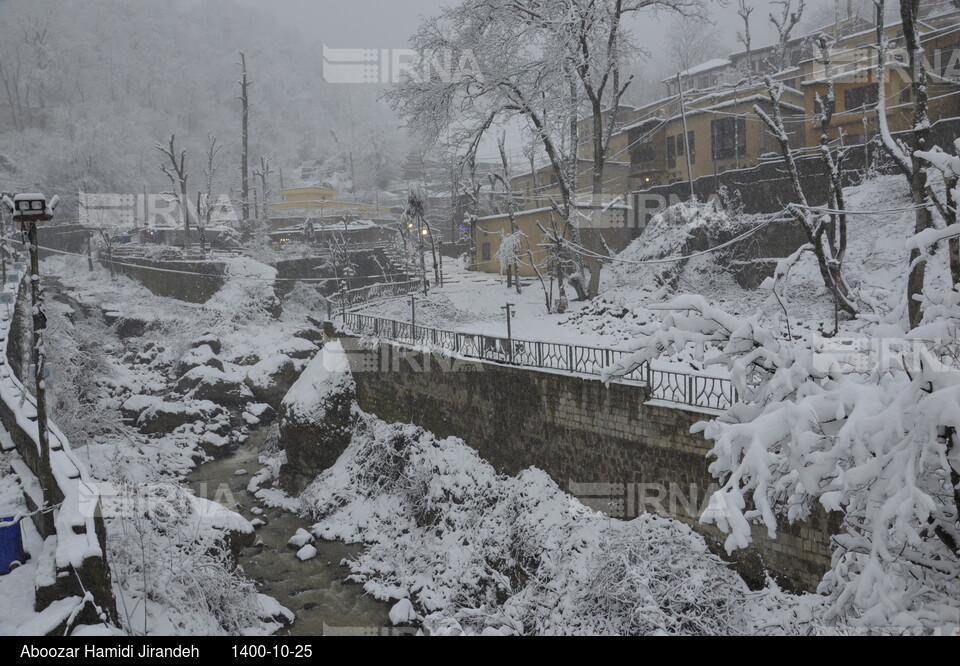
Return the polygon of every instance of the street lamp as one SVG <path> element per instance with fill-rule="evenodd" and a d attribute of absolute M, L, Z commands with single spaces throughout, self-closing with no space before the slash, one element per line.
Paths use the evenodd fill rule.
<path fill-rule="evenodd" d="M 55 195 L 49 202 L 43 194 L 35 193 L 26 193 L 13 196 L 3 195 L 2 203 L 13 213 L 13 222 L 19 222 L 26 227 L 30 244 L 30 279 L 33 326 L 33 364 L 37 413 L 38 441 L 40 448 L 42 469 L 47 478 L 41 479 L 45 506 L 50 500 L 49 489 L 53 484 L 48 433 L 48 426 L 45 391 L 45 378 L 47 374 L 45 363 L 44 331 L 46 327 L 46 317 L 43 310 L 43 294 L 39 277 L 39 252 L 37 222 L 51 220 L 55 209 L 59 202 L 59 197 Z"/>

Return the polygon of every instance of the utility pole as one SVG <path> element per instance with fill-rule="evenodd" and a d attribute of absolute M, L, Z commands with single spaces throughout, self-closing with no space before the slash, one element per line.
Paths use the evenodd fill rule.
<path fill-rule="evenodd" d="M 30 277 L 33 332 L 32 357 L 34 371 L 38 437 L 41 457 L 42 479 L 43 499 L 45 508 L 50 503 L 50 492 L 53 478 L 50 456 L 45 378 L 46 373 L 45 360 L 44 332 L 46 328 L 46 318 L 43 308 L 43 292 L 40 282 L 39 267 L 38 222 L 52 220 L 55 207 L 60 203 L 57 194 L 48 202 L 42 194 L 19 194 L 12 198 L 4 195 L 3 203 L 13 212 L 13 222 L 21 222 L 22 226 L 26 227 L 30 246 Z"/>
<path fill-rule="evenodd" d="M 685 158 L 687 169 L 690 192 L 691 202 L 696 201 L 690 156 L 689 134 L 688 130 L 683 88 L 682 83 L 682 77 L 679 71 L 677 77 L 680 107 L 682 119 L 683 135 L 686 155 Z"/>

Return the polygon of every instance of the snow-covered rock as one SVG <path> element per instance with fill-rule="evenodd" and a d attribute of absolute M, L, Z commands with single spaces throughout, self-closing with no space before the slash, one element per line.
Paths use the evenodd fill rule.
<path fill-rule="evenodd" d="M 219 355 L 221 351 L 222 346 L 220 339 L 212 333 L 209 332 L 193 340 L 190 344 L 191 348 L 197 348 L 205 345 L 210 347 L 214 354 Z"/>
<path fill-rule="evenodd" d="M 393 606 L 389 612 L 389 619 L 392 625 L 410 624 L 420 619 L 411 602 L 407 597 L 399 601 Z"/>
<path fill-rule="evenodd" d="M 137 428 L 144 434 L 170 433 L 181 426 L 199 421 L 207 421 L 223 414 L 223 408 L 209 401 L 193 401 L 182 403 L 166 402 L 162 398 L 150 396 L 133 396 L 124 403 L 122 409 L 125 415 L 139 411 L 136 421 Z"/>
<path fill-rule="evenodd" d="M 179 392 L 186 393 L 199 400 L 208 400 L 217 404 L 229 406 L 239 405 L 253 400 L 253 394 L 240 377 L 234 377 L 210 365 L 203 365 L 191 369 L 178 380 L 176 388 Z"/>
<path fill-rule="evenodd" d="M 282 354 L 294 359 L 308 359 L 313 357 L 317 352 L 319 347 L 311 341 L 297 337 L 293 337 L 281 344 L 277 351 Z"/>
<path fill-rule="evenodd" d="M 305 546 L 314 542 L 314 537 L 310 532 L 300 527 L 294 535 L 288 542 L 288 548 L 300 550 Z"/>
<path fill-rule="evenodd" d="M 295 617 L 294 613 L 287 608 L 283 606 L 274 598 L 263 594 L 258 594 L 257 597 L 261 612 L 261 618 L 266 621 L 274 622 L 283 626 L 287 626 L 293 623 Z"/>
<path fill-rule="evenodd" d="M 268 425 L 276 418 L 276 410 L 268 404 L 264 403 L 252 403 L 245 406 L 244 412 L 242 416 L 245 422 L 251 425 Z"/>
<path fill-rule="evenodd" d="M 208 344 L 204 344 L 197 347 L 192 348 L 186 352 L 180 360 L 179 365 L 179 371 L 181 375 L 199 366 L 208 366 L 222 370 L 224 369 L 222 361 L 216 355 L 212 348 Z"/>
<path fill-rule="evenodd" d="M 326 345 L 314 358 L 284 398 L 280 408 L 280 435 L 287 457 L 287 463 L 281 468 L 281 483 L 286 490 L 293 492 L 300 490 L 319 473 L 333 465 L 349 444 L 355 419 L 351 409 L 357 390 L 341 342 L 333 342 Z"/>
<path fill-rule="evenodd" d="M 317 556 L 318 552 L 316 548 L 312 545 L 308 544 L 299 549 L 296 555 L 300 561 L 306 561 L 311 559 Z"/>
<path fill-rule="evenodd" d="M 248 370 L 246 375 L 245 382 L 257 400 L 278 407 L 289 389 L 295 382 L 306 365 L 306 361 L 291 358 L 282 354 L 275 354 L 262 360 Z"/>

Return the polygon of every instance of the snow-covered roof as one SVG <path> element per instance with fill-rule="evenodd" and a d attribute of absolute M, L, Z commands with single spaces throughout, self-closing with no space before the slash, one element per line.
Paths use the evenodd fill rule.
<path fill-rule="evenodd" d="M 624 127 L 622 131 L 627 131 L 640 128 L 648 125 L 660 123 L 669 118 L 659 116 L 649 116 L 649 117 L 639 120 Z"/>
<path fill-rule="evenodd" d="M 540 207 L 540 208 L 520 210 L 513 213 L 515 217 L 547 212 L 554 212 L 555 209 L 551 206 Z M 631 210 L 630 205 L 625 203 L 607 203 L 598 206 L 604 210 Z M 508 218 L 510 213 L 501 213 L 477 218 L 476 221 L 481 222 Z M 587 199 L 582 199 L 574 205 L 579 209 L 584 209 L 597 208 Z M 615 196 L 613 200 L 615 201 L 620 196 Z"/>
<path fill-rule="evenodd" d="M 731 61 L 726 58 L 714 58 L 680 72 L 680 77 L 692 76 L 704 72 L 731 65 Z M 676 75 L 661 79 L 665 83 L 675 79 Z"/>

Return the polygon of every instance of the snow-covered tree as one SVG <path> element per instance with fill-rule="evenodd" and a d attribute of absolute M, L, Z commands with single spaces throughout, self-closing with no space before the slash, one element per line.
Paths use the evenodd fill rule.
<path fill-rule="evenodd" d="M 579 222 L 577 209 L 579 126 L 584 109 L 593 117 L 591 140 L 593 147 L 592 196 L 602 199 L 604 167 L 609 158 L 608 147 L 616 127 L 618 106 L 631 81 L 620 78 L 623 61 L 631 49 L 630 34 L 623 26 L 624 18 L 645 9 L 666 9 L 692 15 L 702 11 L 701 0 L 565 0 L 556 3 L 539 0 L 468 0 L 425 21 L 413 39 L 414 48 L 429 60 L 441 54 L 472 55 L 477 67 L 457 71 L 454 76 L 432 76 L 421 70 L 386 93 L 387 100 L 430 143 L 446 135 L 450 127 L 478 139 L 496 122 L 519 118 L 539 144 L 548 160 L 559 196 L 551 205 L 565 222 L 573 244 L 580 246 Z M 583 278 L 579 269 L 572 282 L 582 296 L 587 296 Z M 598 265 L 591 281 L 595 291 L 599 285 Z"/>
<path fill-rule="evenodd" d="M 765 79 L 771 104 L 771 113 L 766 112 L 759 104 L 754 106 L 755 112 L 780 144 L 793 194 L 794 200 L 786 209 L 802 226 L 809 241 L 801 250 L 812 252 L 816 258 L 824 284 L 833 297 L 835 308 L 853 316 L 857 315 L 857 307 L 842 272 L 842 264 L 847 245 L 846 230 L 846 217 L 843 211 L 842 184 L 840 166 L 843 157 L 830 147 L 829 135 L 834 89 L 830 70 L 827 100 L 820 100 L 822 132 L 821 137 L 821 151 L 828 173 L 831 209 L 832 213 L 821 213 L 811 208 L 801 182 L 800 173 L 780 109 L 780 102 L 784 89 L 783 84 L 775 81 L 768 75 Z M 829 48 L 824 40 L 824 52 L 829 56 Z"/>
<path fill-rule="evenodd" d="M 830 602 L 824 620 L 864 627 L 938 627 L 955 621 L 960 607 L 960 443 L 960 379 L 955 342 L 960 324 L 960 300 L 878 355 L 818 353 L 811 341 L 786 339 L 765 328 L 758 315 L 742 320 L 709 305 L 701 296 L 682 296 L 661 307 L 665 314 L 660 328 L 640 338 L 637 352 L 607 371 L 614 377 L 656 357 L 696 348 L 706 363 L 726 365 L 741 397 L 723 416 L 696 426 L 713 443 L 710 470 L 723 484 L 711 504 L 725 510 L 705 512 L 703 522 L 714 522 L 728 534 L 725 545 L 729 552 L 751 544 L 751 524 L 758 523 L 774 538 L 782 521 L 803 521 L 816 509 L 842 513 L 842 532 L 834 537 L 832 567 L 819 586 Z M 950 340 L 946 348 L 927 344 L 926 340 Z"/>
<path fill-rule="evenodd" d="M 167 147 L 160 143 L 156 143 L 156 149 L 163 154 L 166 160 L 159 165 L 161 170 L 168 178 L 173 186 L 177 188 L 182 227 L 184 232 L 183 246 L 186 251 L 191 247 L 189 220 L 189 199 L 187 193 L 187 185 L 189 174 L 186 170 L 185 166 L 186 150 L 177 151 L 175 147 L 175 135 L 171 135 Z M 170 162 L 169 166 L 166 161 Z"/>
<path fill-rule="evenodd" d="M 768 62 L 770 69 L 774 72 L 782 71 L 786 67 L 797 63 L 787 63 L 788 47 L 793 31 L 802 19 L 805 8 L 805 0 L 798 0 L 795 7 L 792 0 L 773 0 L 770 5 L 779 6 L 779 13 L 772 11 L 768 14 L 768 19 L 777 32 L 777 42 L 771 57 Z"/>
<path fill-rule="evenodd" d="M 673 70 L 680 72 L 702 63 L 721 54 L 723 50 L 720 40 L 720 33 L 711 19 L 697 16 L 687 16 L 681 15 L 674 18 L 669 24 L 666 34 L 666 54 Z"/>
<path fill-rule="evenodd" d="M 915 156 L 938 169 L 942 176 L 947 199 L 938 207 L 946 223 L 946 227 L 933 233 L 924 232 L 924 245 L 929 246 L 938 241 L 947 240 L 951 275 L 951 281 L 955 289 L 960 289 L 960 223 L 960 173 L 960 138 L 954 141 L 955 155 L 950 155 L 937 146 L 930 151 L 916 151 Z"/>

